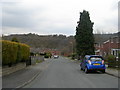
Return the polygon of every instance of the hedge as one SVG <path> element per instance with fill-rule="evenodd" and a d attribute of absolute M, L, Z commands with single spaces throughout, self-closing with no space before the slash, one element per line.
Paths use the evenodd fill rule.
<path fill-rule="evenodd" d="M 117 65 L 116 58 L 114 55 L 108 55 L 107 57 L 108 67 L 115 68 L 116 68 Z"/>
<path fill-rule="evenodd" d="M 7 40 L 4 40 L 0 41 L 1 43 L 2 41 L 2 64 L 5 65 L 10 65 L 15 64 L 19 62 L 24 61 L 29 59 L 30 51 L 30 49 L 28 45 L 20 43 L 8 41 Z"/>
<path fill-rule="evenodd" d="M 29 46 L 25 44 L 20 44 L 19 42 L 18 47 L 18 54 L 17 58 L 18 62 L 20 61 L 24 61 L 29 59 L 30 51 L 30 50 Z"/>
<path fill-rule="evenodd" d="M 49 52 L 45 53 L 45 54 L 44 58 L 51 58 L 52 54 Z"/>

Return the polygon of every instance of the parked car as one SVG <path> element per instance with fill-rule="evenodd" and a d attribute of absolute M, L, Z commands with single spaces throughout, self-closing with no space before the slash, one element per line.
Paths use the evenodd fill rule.
<path fill-rule="evenodd" d="M 52 56 L 55 58 L 53 59 L 56 59 L 60 57 L 57 55 Z"/>
<path fill-rule="evenodd" d="M 84 72 L 87 73 L 92 70 L 97 71 L 98 70 L 104 73 L 105 73 L 105 69 L 106 69 L 103 57 L 98 55 L 86 55 L 83 60 L 82 60 L 80 64 L 81 70 L 82 70 L 86 71 Z"/>

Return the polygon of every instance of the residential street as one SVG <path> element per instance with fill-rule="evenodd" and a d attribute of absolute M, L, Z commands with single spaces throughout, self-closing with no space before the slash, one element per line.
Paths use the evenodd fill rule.
<path fill-rule="evenodd" d="M 67 59 L 69 58 L 60 57 L 57 59 L 49 59 L 44 62 L 44 65 L 46 65 L 46 69 L 45 67 L 44 69 L 32 82 L 22 88 L 118 88 L 118 78 L 107 74 L 103 74 L 99 72 L 97 72 L 86 74 L 82 71 L 80 69 L 79 64 L 74 62 L 74 61 Z M 38 69 L 38 68 L 39 67 L 35 68 Z"/>
<path fill-rule="evenodd" d="M 0 4 L 1 8 L 0 7 L 1 12 L 0 17 L 1 21 L 0 38 L 0 54 L 0 89 L 5 90 L 18 90 L 50 89 L 65 89 L 78 90 L 82 89 L 93 90 L 120 90 L 120 1 L 116 0 L 1 0 Z"/>

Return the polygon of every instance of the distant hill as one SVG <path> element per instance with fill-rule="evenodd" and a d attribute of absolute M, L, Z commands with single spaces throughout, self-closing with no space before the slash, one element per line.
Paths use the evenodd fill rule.
<path fill-rule="evenodd" d="M 72 52 L 72 47 L 75 47 L 75 41 L 74 36 L 70 36 L 68 37 L 64 35 L 39 35 L 30 33 L 28 34 L 15 34 L 7 36 L 3 36 L 2 39 L 5 40 L 12 40 L 13 37 L 16 37 L 19 41 L 19 42 L 27 44 L 31 47 L 34 48 L 45 48 L 56 49 L 66 52 Z M 107 40 L 111 37 L 116 36 L 119 34 L 117 33 L 113 34 L 94 34 L 95 39 L 95 43 L 101 43 Z"/>
<path fill-rule="evenodd" d="M 73 40 L 75 40 L 73 36 L 66 37 L 65 35 L 43 35 L 45 36 L 41 35 L 34 34 L 28 33 L 30 34 L 17 34 L 6 36 L 1 37 L 4 39 L 2 40 L 12 40 L 13 37 L 16 37 L 19 41 L 19 42 L 27 44 L 32 48 L 44 48 L 42 49 L 46 48 L 51 49 L 55 49 L 65 52 L 72 52 L 72 47 L 74 46 L 71 46 L 71 42 L 75 43 L 73 42 L 76 42 Z"/>
<path fill-rule="evenodd" d="M 112 34 L 94 34 L 95 39 L 95 43 L 102 43 L 106 41 L 111 37 L 118 36 L 119 35 L 120 37 L 120 32 Z"/>

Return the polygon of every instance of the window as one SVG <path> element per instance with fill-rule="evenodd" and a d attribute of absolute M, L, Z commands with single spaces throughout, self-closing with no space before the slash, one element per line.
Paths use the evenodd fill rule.
<path fill-rule="evenodd" d="M 115 53 L 113 49 L 112 55 L 116 54 Z"/>
<path fill-rule="evenodd" d="M 102 57 L 91 57 L 90 60 L 93 61 L 99 61 L 103 60 Z"/>

